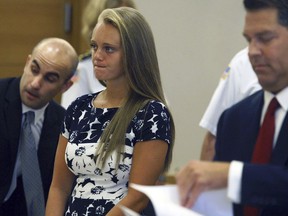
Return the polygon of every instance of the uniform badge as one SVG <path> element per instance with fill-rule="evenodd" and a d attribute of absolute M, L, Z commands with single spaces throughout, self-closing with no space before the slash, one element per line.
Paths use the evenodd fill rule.
<path fill-rule="evenodd" d="M 221 77 L 222 80 L 225 80 L 229 75 L 231 68 L 229 64 L 228 66 L 222 74 Z"/>

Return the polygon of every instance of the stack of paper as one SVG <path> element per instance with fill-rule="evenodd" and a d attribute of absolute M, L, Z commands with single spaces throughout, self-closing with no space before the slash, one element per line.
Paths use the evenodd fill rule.
<path fill-rule="evenodd" d="M 177 215 L 186 216 L 232 216 L 232 204 L 226 196 L 227 190 L 218 190 L 205 192 L 200 195 L 195 204 L 191 209 L 186 208 L 180 205 L 180 201 L 176 185 L 146 186 L 134 184 L 130 184 L 131 187 L 147 195 L 151 201 L 154 207 L 155 212 L 157 216 L 173 216 Z M 123 206 L 122 205 L 122 210 L 126 216 L 140 216 L 139 214 Z"/>

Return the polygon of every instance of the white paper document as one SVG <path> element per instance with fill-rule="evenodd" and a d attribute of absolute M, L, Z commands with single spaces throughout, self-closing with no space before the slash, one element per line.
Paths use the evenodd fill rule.
<path fill-rule="evenodd" d="M 178 193 L 177 185 L 146 186 L 134 184 L 130 184 L 131 187 L 147 195 L 151 201 L 154 207 L 155 212 L 157 216 L 173 216 L 177 215 L 186 216 L 232 216 L 232 204 L 230 200 L 226 196 L 228 190 L 217 190 L 204 192 L 200 195 L 195 204 L 191 209 L 186 208 L 180 205 L 180 201 Z M 132 212 L 130 215 L 128 210 L 121 210 L 126 211 L 125 216 L 137 216 L 140 214 L 131 214 L 135 212 Z"/>

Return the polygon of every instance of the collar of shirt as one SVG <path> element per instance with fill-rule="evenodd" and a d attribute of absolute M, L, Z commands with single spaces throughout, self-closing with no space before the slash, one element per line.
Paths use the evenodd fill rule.
<path fill-rule="evenodd" d="M 277 99 L 281 106 L 281 108 L 285 110 L 286 112 L 288 109 L 288 87 L 285 88 L 276 95 Z"/>
<path fill-rule="evenodd" d="M 288 99 L 287 101 L 288 95 L 288 86 L 281 91 L 275 95 L 270 92 L 264 92 L 264 104 L 262 112 L 261 121 L 261 125 L 262 123 L 269 104 L 273 97 L 276 97 L 281 107 L 276 111 L 275 116 L 275 129 L 273 145 L 275 146 L 276 144 L 277 139 L 282 126 L 282 124 L 286 115 L 288 108 Z"/>
<path fill-rule="evenodd" d="M 22 114 L 23 114 L 29 111 L 33 111 L 35 115 L 34 122 L 33 124 L 35 125 L 39 122 L 43 122 L 44 118 L 44 113 L 48 105 L 47 103 L 44 107 L 43 107 L 39 109 L 36 110 L 29 107 L 22 103 Z"/>
<path fill-rule="evenodd" d="M 265 114 L 267 109 L 270 102 L 273 98 L 274 97 L 276 97 L 282 109 L 286 112 L 288 109 L 288 99 L 287 101 L 288 95 L 288 87 L 285 88 L 277 94 L 276 95 L 271 93 L 272 92 L 264 91 L 264 104 L 262 112 L 262 117 L 264 116 L 263 114 Z"/>

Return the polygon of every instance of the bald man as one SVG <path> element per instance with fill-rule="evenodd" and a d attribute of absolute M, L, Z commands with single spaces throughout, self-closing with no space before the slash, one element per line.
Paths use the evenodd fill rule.
<path fill-rule="evenodd" d="M 40 172 L 44 199 L 42 203 L 44 207 L 46 202 L 52 177 L 53 167 L 56 149 L 61 126 L 64 116 L 64 109 L 53 101 L 54 96 L 67 90 L 73 84 L 70 80 L 76 70 L 78 63 L 78 56 L 73 47 L 65 40 L 58 38 L 48 38 L 39 42 L 27 58 L 23 73 L 20 78 L 10 78 L 0 79 L 0 216 L 25 216 L 34 214 L 32 210 L 27 211 L 34 203 L 27 205 L 27 196 L 24 191 L 25 190 L 22 175 L 22 164 L 21 157 L 22 153 L 21 130 L 25 113 L 33 110 L 34 116 L 34 120 L 31 124 L 31 128 L 38 157 L 38 165 Z M 32 159 L 29 163 L 36 163 Z M 33 194 L 33 191 L 28 192 Z"/>

